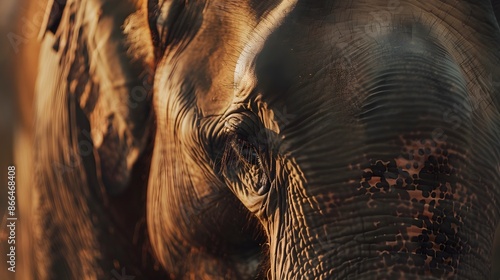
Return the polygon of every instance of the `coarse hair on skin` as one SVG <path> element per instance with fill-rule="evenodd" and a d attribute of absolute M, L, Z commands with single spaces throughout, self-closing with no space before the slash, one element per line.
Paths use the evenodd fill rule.
<path fill-rule="evenodd" d="M 147 1 L 136 1 L 137 11 L 127 17 L 122 28 L 127 38 L 127 52 L 135 61 L 144 61 L 149 65 L 153 65 L 154 59 L 154 49 L 151 32 L 148 22 Z"/>

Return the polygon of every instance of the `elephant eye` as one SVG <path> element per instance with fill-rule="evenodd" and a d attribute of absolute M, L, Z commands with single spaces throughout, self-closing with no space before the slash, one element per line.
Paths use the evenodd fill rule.
<path fill-rule="evenodd" d="M 269 191 L 270 187 L 270 179 L 262 158 L 260 154 L 261 152 L 258 147 L 252 144 L 248 141 L 244 140 L 237 136 L 233 136 L 227 143 L 228 147 L 227 147 L 222 160 L 222 172 L 225 177 L 232 181 L 241 181 L 252 192 L 258 195 L 263 195 Z"/>
<path fill-rule="evenodd" d="M 254 130 L 253 122 L 251 121 L 244 122 L 242 115 L 237 115 L 227 119 L 224 131 L 226 145 L 224 158 L 226 162 L 225 163 L 230 165 L 233 160 L 244 164 L 256 166 L 262 165 L 262 163 L 259 154 L 260 150 L 258 141 L 253 141 L 257 139 L 251 136 Z"/>
<path fill-rule="evenodd" d="M 241 140 L 236 140 L 232 142 L 231 146 L 235 153 L 239 158 L 241 160 L 251 165 L 261 165 L 261 163 L 259 155 L 256 147 L 253 145 L 245 141 Z"/>
<path fill-rule="evenodd" d="M 220 141 L 223 152 L 218 165 L 220 174 L 227 180 L 230 186 L 238 188 L 237 192 L 243 191 L 249 195 L 265 195 L 270 189 L 273 174 L 265 137 L 258 132 L 264 131 L 258 117 L 253 113 L 246 111 L 240 111 L 229 116 L 225 119 L 224 128 L 221 135 Z"/>

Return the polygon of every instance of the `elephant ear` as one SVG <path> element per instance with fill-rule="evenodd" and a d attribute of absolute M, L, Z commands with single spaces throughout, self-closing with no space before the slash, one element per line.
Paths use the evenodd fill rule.
<path fill-rule="evenodd" d="M 41 45 L 39 54 L 38 75 L 35 88 L 34 177 L 37 199 L 35 254 L 37 279 L 80 279 L 84 276 L 90 279 L 109 279 L 110 271 L 117 268 L 112 259 L 141 279 L 153 279 L 143 274 L 154 273 L 153 265 L 145 264 L 141 248 L 130 240 L 137 235 L 134 231 L 142 212 L 137 210 L 143 209 L 142 195 L 147 185 L 147 179 L 135 174 L 147 174 L 148 159 L 145 152 L 153 136 L 151 98 L 153 70 L 147 60 L 131 51 L 123 25 L 127 18 L 137 10 L 137 0 L 69 0 L 65 3 L 60 0 L 54 0 L 48 3 L 46 17 L 41 30 Z M 111 198 L 107 194 L 121 194 L 122 196 Z M 123 211 L 129 211 L 123 218 Z"/>
<path fill-rule="evenodd" d="M 167 49 L 173 50 L 177 45 L 181 47 L 186 45 L 200 29 L 203 19 L 203 11 L 207 1 L 164 0 L 137 0 L 137 11 L 129 16 L 124 25 L 124 30 L 127 36 L 127 43 L 129 47 L 129 53 L 138 59 L 145 62 L 155 68 L 162 58 Z"/>
<path fill-rule="evenodd" d="M 90 126 L 89 130 L 79 129 L 79 133 L 90 142 L 93 155 L 95 159 L 97 181 L 111 194 L 119 194 L 126 190 L 129 184 L 132 168 L 151 138 L 152 111 L 151 107 L 152 85 L 154 72 L 148 49 L 142 49 L 142 53 L 138 54 L 130 47 L 126 26 L 127 18 L 136 12 L 140 7 L 139 1 L 90 1 L 68 0 L 49 0 L 46 16 L 40 35 L 46 42 L 48 32 L 53 33 L 52 54 L 59 59 L 58 68 L 49 70 L 60 78 L 58 91 L 63 92 L 65 98 L 74 101 L 75 111 L 81 110 L 83 116 Z M 86 147 L 79 142 L 79 155 L 84 157 Z M 79 126 L 74 122 L 70 124 L 70 129 Z M 70 106 L 67 113 L 75 115 Z"/>

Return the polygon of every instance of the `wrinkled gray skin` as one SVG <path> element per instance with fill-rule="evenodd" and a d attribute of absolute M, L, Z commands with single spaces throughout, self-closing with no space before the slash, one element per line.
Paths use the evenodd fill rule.
<path fill-rule="evenodd" d="M 92 132 L 93 157 L 78 156 L 85 165 L 85 173 L 63 177 L 42 167 L 42 209 L 58 218 L 49 219 L 48 226 L 60 230 L 74 216 L 74 232 L 47 232 L 45 237 L 54 242 L 50 251 L 74 250 L 82 256 L 49 262 L 47 275 L 77 275 L 83 271 L 98 279 L 113 267 L 107 259 L 117 259 L 121 266 L 133 267 L 147 279 L 156 277 L 152 263 L 130 258 L 138 244 L 130 243 L 131 229 L 145 217 L 153 255 L 172 279 L 431 279 L 485 279 L 489 277 L 493 236 L 499 219 L 500 139 L 500 30 L 490 1 L 235 1 L 149 1 L 141 2 L 138 13 L 116 21 L 128 31 L 129 52 L 120 49 L 104 52 L 88 46 L 89 56 L 96 52 L 101 54 L 95 68 L 85 69 L 101 89 L 105 76 L 114 81 L 113 73 L 131 78 L 122 91 L 96 90 L 90 99 L 83 94 L 70 95 L 68 111 L 82 115 L 60 129 L 88 127 Z M 140 81 L 140 69 L 154 68 L 154 81 L 148 98 L 141 107 L 120 106 Z M 52 157 L 40 153 L 39 159 L 54 160 L 59 152 L 55 145 Z M 121 63 L 105 69 L 105 64 L 119 55 Z M 134 204 L 122 213 L 116 201 Z M 68 19 L 52 30 L 56 35 L 68 25 Z M 101 105 L 102 100 L 116 100 L 118 107 Z M 83 133 L 73 134 L 73 149 Z M 107 122 L 114 124 L 103 130 L 98 127 Z M 67 148 L 69 136 L 64 136 L 62 146 Z M 146 203 L 134 197 L 147 194 Z M 38 145 L 54 145 L 56 138 Z M 141 176 L 150 166 L 149 179 Z M 79 74 L 83 86 L 89 78 Z M 71 181 L 76 183 L 78 192 L 73 192 Z M 96 114 L 95 103 L 103 108 Z M 95 36 L 91 31 L 82 38 Z"/>

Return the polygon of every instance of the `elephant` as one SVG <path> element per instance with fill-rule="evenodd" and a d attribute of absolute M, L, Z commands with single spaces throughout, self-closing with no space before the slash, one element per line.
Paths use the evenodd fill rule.
<path fill-rule="evenodd" d="M 41 30 L 42 43 L 35 102 L 35 185 L 39 194 L 35 262 L 38 279 L 107 279 L 125 270 L 141 279 L 487 279 L 490 273 L 493 238 L 499 221 L 500 141 L 500 50 L 499 5 L 497 1 L 414 1 L 410 0 L 336 1 L 276 0 L 272 1 L 52 0 Z"/>

